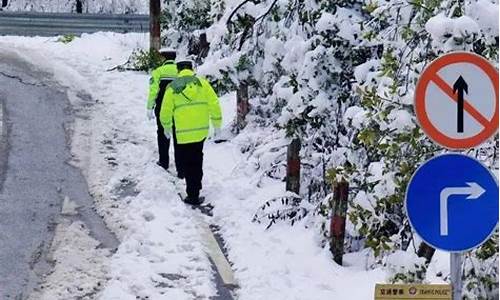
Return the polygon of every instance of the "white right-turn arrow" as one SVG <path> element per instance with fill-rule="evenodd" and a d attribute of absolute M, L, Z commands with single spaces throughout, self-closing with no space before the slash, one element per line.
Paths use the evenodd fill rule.
<path fill-rule="evenodd" d="M 468 187 L 447 187 L 442 190 L 440 194 L 440 232 L 441 236 L 448 236 L 448 198 L 453 195 L 468 195 L 467 199 L 476 199 L 480 197 L 485 191 L 480 185 L 474 182 L 467 182 Z"/>

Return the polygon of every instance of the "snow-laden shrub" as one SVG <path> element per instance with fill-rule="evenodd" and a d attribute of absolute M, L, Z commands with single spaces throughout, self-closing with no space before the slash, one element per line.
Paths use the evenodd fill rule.
<path fill-rule="evenodd" d="M 396 284 L 417 283 L 421 283 L 425 275 L 426 270 L 425 259 L 417 257 L 414 253 L 398 250 L 395 251 L 395 252 L 387 256 L 385 260 L 384 266 L 389 269 L 393 276 L 387 280 L 390 282 Z"/>
<path fill-rule="evenodd" d="M 67 35 L 60 36 L 57 41 L 62 43 L 67 44 L 73 41 L 76 37 L 75 35 L 71 34 L 65 34 Z"/>
<path fill-rule="evenodd" d="M 498 274 L 499 270 L 498 243 L 498 231 L 490 240 L 478 249 L 469 253 L 465 257 L 464 268 L 465 278 L 464 299 L 470 300 L 475 299 L 485 300 L 488 299 L 498 299 L 499 289 Z"/>
<path fill-rule="evenodd" d="M 164 59 L 161 54 L 156 51 L 145 50 L 141 49 L 135 49 L 132 53 L 127 64 L 126 64 L 129 69 L 140 71 L 144 71 L 148 72 L 162 65 L 164 61 Z"/>
<path fill-rule="evenodd" d="M 213 1 L 197 0 L 191 0 L 187 1 L 183 0 L 163 0 L 162 3 L 161 27 L 165 34 L 163 35 L 164 43 L 172 47 L 178 46 L 184 44 L 198 31 L 208 28 L 213 22 L 215 17 L 210 14 Z"/>

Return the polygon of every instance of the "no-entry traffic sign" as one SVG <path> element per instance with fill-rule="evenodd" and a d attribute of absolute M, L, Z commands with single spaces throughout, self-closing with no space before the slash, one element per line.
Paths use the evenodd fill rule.
<path fill-rule="evenodd" d="M 424 70 L 417 85 L 415 95 L 415 109 L 417 118 L 423 131 L 435 142 L 444 147 L 451 149 L 466 149 L 480 145 L 497 132 L 499 112 L 498 101 L 499 91 L 498 71 L 487 60 L 476 54 L 465 52 L 454 52 L 440 57 L 435 60 Z"/>
<path fill-rule="evenodd" d="M 495 177 L 488 169 L 475 159 L 461 154 L 444 154 L 430 159 L 418 168 L 408 185 L 405 204 L 409 221 L 413 228 L 426 243 L 441 250 L 453 252 L 462 252 L 479 246 L 489 238 L 497 226 L 499 205 L 498 198 L 498 184 Z"/>

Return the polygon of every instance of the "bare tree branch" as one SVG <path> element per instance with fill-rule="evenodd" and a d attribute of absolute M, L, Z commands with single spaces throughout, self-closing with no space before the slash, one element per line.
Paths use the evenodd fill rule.
<path fill-rule="evenodd" d="M 248 38 L 250 36 L 249 33 L 252 32 L 254 27 L 256 23 L 260 20 L 258 35 L 260 33 L 260 29 L 262 25 L 262 23 L 265 18 L 272 10 L 278 1 L 279 0 L 274 0 L 272 4 L 271 4 L 266 12 L 258 17 L 254 20 L 249 25 L 245 27 L 243 34 L 241 37 L 238 49 L 240 52 L 242 48 L 244 43 Z"/>
<path fill-rule="evenodd" d="M 262 15 L 256 18 L 255 21 L 256 22 L 260 20 L 265 18 L 271 11 L 272 9 L 276 4 L 278 0 L 274 0 L 272 4 L 270 6 L 268 10 Z"/>
<path fill-rule="evenodd" d="M 251 0 L 245 0 L 237 6 L 231 13 L 229 16 L 227 22 L 225 23 L 229 26 L 232 22 L 231 20 L 234 15 L 235 15 L 237 11 L 247 3 L 253 1 Z"/>

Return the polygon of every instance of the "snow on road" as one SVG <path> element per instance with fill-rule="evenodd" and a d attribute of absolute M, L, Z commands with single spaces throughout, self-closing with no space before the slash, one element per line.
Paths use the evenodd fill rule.
<path fill-rule="evenodd" d="M 193 210 L 180 203 L 175 185 L 180 182 L 154 164 L 157 158 L 155 124 L 146 120 L 145 102 L 147 93 L 148 75 L 144 73 L 105 71 L 116 65 L 125 62 L 135 47 L 146 47 L 149 37 L 142 34 L 128 34 L 98 33 L 78 38 L 68 44 L 57 43 L 55 38 L 34 38 L 0 37 L 0 48 L 10 48 L 31 62 L 52 73 L 63 85 L 68 86 L 77 119 L 73 129 L 72 149 L 75 163 L 82 168 L 96 202 L 96 208 L 122 243 L 106 264 L 107 282 L 101 284 L 85 275 L 80 284 L 94 287 L 98 299 L 207 299 L 217 294 L 214 276 Z M 316 232 L 299 224 L 294 226 L 278 225 L 266 231 L 264 226 L 251 222 L 254 213 L 265 201 L 283 194 L 284 182 L 261 177 L 261 171 L 256 171 L 255 165 L 271 160 L 282 152 L 286 141 L 280 136 L 271 135 L 261 129 L 249 127 L 241 134 L 225 143 L 215 144 L 208 140 L 205 147 L 203 194 L 215 205 L 214 216 L 209 221 L 219 226 L 236 279 L 240 287 L 236 292 L 236 299 L 371 299 L 375 282 L 383 282 L 387 273 L 379 269 L 366 272 L 362 266 L 362 259 L 351 257 L 352 267 L 341 267 L 333 263 L 327 249 L 318 246 Z M 269 145 L 256 161 L 241 151 L 249 141 L 258 137 Z M 221 96 L 227 130 L 235 114 L 235 93 Z M 53 281 L 73 280 L 70 274 L 59 272 L 60 276 L 48 277 Z M 50 281 L 45 288 L 50 291 Z"/>

